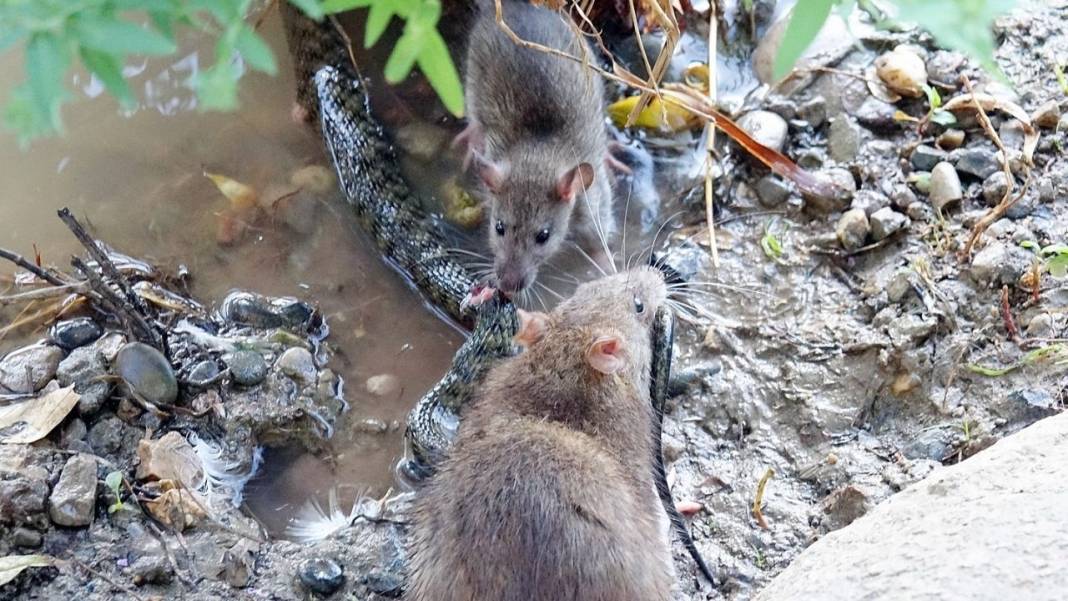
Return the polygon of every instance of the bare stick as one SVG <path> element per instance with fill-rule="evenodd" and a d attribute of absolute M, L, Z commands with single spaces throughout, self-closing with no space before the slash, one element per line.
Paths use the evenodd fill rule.
<path fill-rule="evenodd" d="M 20 255 L 14 252 L 0 248 L 0 258 L 8 260 L 25 269 L 45 281 L 57 286 L 62 286 L 69 283 L 60 279 L 46 270 L 37 266 Z"/>
<path fill-rule="evenodd" d="M 67 284 L 33 290 L 6 296 L 0 296 L 0 306 L 35 300 L 47 299 L 70 294 L 86 294 L 89 290 L 88 282 L 79 282 L 77 283 Z"/>
<path fill-rule="evenodd" d="M 763 515 L 762 511 L 763 497 L 767 483 L 774 475 L 774 470 L 769 467 L 758 483 L 752 510 L 753 515 L 760 527 L 766 530 L 770 529 Z"/>
<path fill-rule="evenodd" d="M 706 218 L 708 228 L 712 262 L 715 269 L 719 269 L 719 260 L 714 221 L 714 201 L 713 168 L 715 136 L 716 128 L 710 124 L 706 124 L 707 134 L 707 146 L 704 183 Z M 717 88 L 716 65 L 717 39 L 717 25 L 716 2 L 712 0 L 709 4 L 708 66 L 708 100 L 711 107 L 716 105 Z"/>

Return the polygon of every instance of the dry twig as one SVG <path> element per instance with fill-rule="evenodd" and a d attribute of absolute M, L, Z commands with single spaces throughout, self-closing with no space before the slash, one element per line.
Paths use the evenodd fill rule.
<path fill-rule="evenodd" d="M 763 497 L 767 483 L 774 475 L 774 469 L 769 467 L 758 483 L 752 510 L 753 515 L 760 527 L 767 530 L 769 527 L 763 515 L 762 510 Z"/>

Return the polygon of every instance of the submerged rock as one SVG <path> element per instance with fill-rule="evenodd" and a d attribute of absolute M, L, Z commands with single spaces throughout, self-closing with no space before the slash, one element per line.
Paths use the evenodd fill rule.
<path fill-rule="evenodd" d="M 65 465 L 49 499 L 49 514 L 53 522 L 62 526 L 76 527 L 89 525 L 92 521 L 95 507 L 97 476 L 97 462 L 92 456 L 79 454 L 70 458 Z"/>
<path fill-rule="evenodd" d="M 169 362 L 157 349 L 139 342 L 131 342 L 123 346 L 116 357 L 116 371 L 132 390 L 151 403 L 173 404 L 176 399 L 178 392 L 177 380 Z"/>
<path fill-rule="evenodd" d="M 284 352 L 276 361 L 275 366 L 285 375 L 307 385 L 315 382 L 317 372 L 312 354 L 304 348 L 294 347 Z"/>
<path fill-rule="evenodd" d="M 50 345 L 37 345 L 16 350 L 5 356 L 0 362 L 0 388 L 17 393 L 32 393 L 38 391 L 46 385 L 54 376 L 64 355 L 63 351 L 58 347 Z"/>
<path fill-rule="evenodd" d="M 253 386 L 263 381 L 267 375 L 268 367 L 262 355 L 256 352 L 247 350 L 241 350 L 227 355 L 224 359 L 230 370 L 235 383 L 245 386 Z"/>

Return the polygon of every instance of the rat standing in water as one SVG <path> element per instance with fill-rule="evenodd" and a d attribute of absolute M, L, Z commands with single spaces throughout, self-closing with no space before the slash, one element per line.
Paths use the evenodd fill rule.
<path fill-rule="evenodd" d="M 481 0 L 468 43 L 465 65 L 465 95 L 469 125 L 456 141 L 466 143 L 490 198 L 489 241 L 493 254 L 497 287 L 507 294 L 519 293 L 534 282 L 540 265 L 562 248 L 570 233 L 582 249 L 600 263 L 607 263 L 605 242 L 615 231 L 611 187 L 606 163 L 612 160 L 605 131 L 603 85 L 598 75 L 586 66 L 570 59 L 519 45 L 496 24 L 493 0 Z M 504 21 L 521 39 L 595 61 L 589 48 L 560 13 L 515 0 L 502 0 Z"/>
<path fill-rule="evenodd" d="M 667 294 L 659 272 L 643 267 L 584 284 L 550 314 L 523 313 L 518 338 L 527 350 L 493 368 L 464 417 L 454 446 L 433 479 L 420 492 L 414 512 L 411 573 L 406 601 L 667 601 L 674 578 L 666 518 L 654 486 L 651 464 L 653 411 L 649 400 L 650 334 L 654 316 Z"/>

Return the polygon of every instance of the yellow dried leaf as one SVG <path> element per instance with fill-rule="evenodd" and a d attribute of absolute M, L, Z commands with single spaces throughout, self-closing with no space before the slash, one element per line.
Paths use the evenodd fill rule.
<path fill-rule="evenodd" d="M 155 518 L 166 525 L 177 530 L 182 531 L 197 524 L 207 516 L 193 492 L 180 486 L 172 480 L 163 480 L 157 483 L 158 487 L 162 492 L 158 497 L 141 501 L 142 506 Z"/>
<path fill-rule="evenodd" d="M 74 386 L 69 386 L 35 398 L 3 406 L 0 406 L 0 443 L 9 444 L 26 444 L 38 441 L 48 435 L 71 411 L 78 403 L 80 395 L 74 391 Z"/>
<path fill-rule="evenodd" d="M 54 561 L 52 557 L 45 555 L 14 555 L 10 556 L 0 557 L 0 586 L 7 584 L 20 574 L 25 569 L 31 567 L 44 567 L 53 565 Z"/>
<path fill-rule="evenodd" d="M 250 186 L 223 175 L 211 173 L 205 171 L 204 175 L 212 180 L 221 193 L 230 201 L 231 208 L 237 211 L 241 211 L 253 208 L 257 203 L 258 195 L 255 189 Z"/>
<path fill-rule="evenodd" d="M 203 482 L 204 474 L 201 463 L 192 446 L 180 433 L 172 431 L 155 440 L 142 439 L 138 444 L 137 453 L 139 461 L 136 476 L 139 480 L 175 480 L 183 484 L 188 488 L 196 488 Z"/>
<path fill-rule="evenodd" d="M 702 124 L 702 120 L 697 116 L 678 104 L 671 102 L 664 102 L 654 96 L 649 103 L 639 114 L 632 126 L 668 133 L 673 133 L 685 130 L 694 129 Z M 621 99 L 608 106 L 609 115 L 617 127 L 625 127 L 630 114 L 641 98 L 637 95 Z"/>

